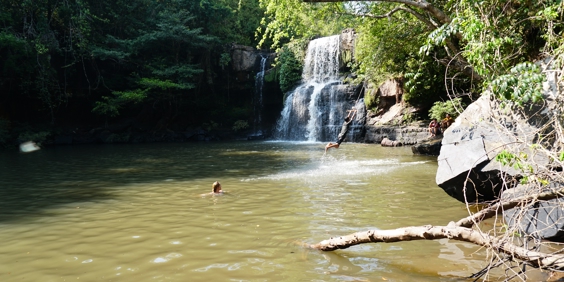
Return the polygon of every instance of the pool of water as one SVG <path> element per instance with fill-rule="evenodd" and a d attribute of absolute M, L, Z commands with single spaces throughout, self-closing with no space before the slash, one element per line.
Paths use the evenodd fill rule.
<path fill-rule="evenodd" d="M 32 153 L 0 152 L 0 281 L 332 281 L 458 281 L 481 268 L 483 256 L 474 245 L 448 240 L 404 242 L 389 244 L 365 244 L 333 252 L 323 252 L 302 247 L 335 236 L 372 229 L 387 229 L 426 224 L 444 225 L 467 215 L 465 207 L 438 188 L 434 181 L 437 166 L 436 157 L 414 156 L 409 148 L 383 148 L 378 145 L 344 143 L 339 149 L 331 150 L 324 156 L 322 143 L 262 142 L 233 142 L 229 143 L 201 143 L 79 146 L 46 148 Z M 227 193 L 221 196 L 201 195 L 211 191 L 213 181 L 220 181 Z"/>

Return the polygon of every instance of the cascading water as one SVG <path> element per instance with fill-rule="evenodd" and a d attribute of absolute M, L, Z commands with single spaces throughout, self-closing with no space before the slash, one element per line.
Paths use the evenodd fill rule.
<path fill-rule="evenodd" d="M 264 78 L 265 70 L 267 59 L 267 57 L 261 56 L 260 71 L 256 74 L 255 79 L 255 96 L 254 111 L 253 134 L 255 136 L 263 136 L 262 127 L 262 121 L 263 99 L 263 94 Z"/>
<path fill-rule="evenodd" d="M 364 112 L 363 98 L 359 100 L 359 96 L 351 97 L 348 87 L 341 84 L 339 77 L 339 49 L 340 45 L 339 36 L 337 35 L 313 40 L 309 43 L 304 64 L 302 75 L 303 83 L 296 88 L 287 98 L 276 128 L 275 137 L 281 140 L 316 141 L 327 141 L 336 139 L 347 111 L 354 107 Z M 355 121 L 352 125 L 348 140 L 353 140 L 358 131 L 359 126 L 362 122 Z"/>

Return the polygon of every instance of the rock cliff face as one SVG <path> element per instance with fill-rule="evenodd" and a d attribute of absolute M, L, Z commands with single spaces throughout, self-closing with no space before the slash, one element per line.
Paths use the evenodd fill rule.
<path fill-rule="evenodd" d="M 366 132 L 364 140 L 365 143 L 376 143 L 381 144 L 383 140 L 387 139 L 391 141 L 397 141 L 403 145 L 413 145 L 421 142 L 429 137 L 429 134 L 426 128 L 420 126 L 414 125 L 403 126 L 381 125 L 366 125 Z"/>
<path fill-rule="evenodd" d="M 367 88 L 366 93 L 372 101 L 378 101 L 377 107 L 378 111 L 368 111 L 365 124 L 366 132 L 363 143 L 378 143 L 384 146 L 391 146 L 414 145 L 422 142 L 429 138 L 429 134 L 425 123 L 405 125 L 404 116 L 412 112 L 413 109 L 408 107 L 402 102 L 403 90 L 403 79 L 397 79 L 391 79 L 387 80 L 377 88 Z M 421 151 L 420 154 L 427 154 L 427 151 Z"/>
<path fill-rule="evenodd" d="M 241 93 L 240 96 L 250 97 L 253 103 L 254 115 L 252 128 L 257 131 L 260 126 L 261 138 L 265 138 L 275 125 L 278 114 L 282 108 L 283 93 L 281 91 L 277 80 L 267 80 L 263 78 L 270 75 L 275 70 L 271 67 L 277 54 L 247 46 L 231 44 L 231 67 L 230 72 L 233 78 L 231 82 L 227 82 L 227 91 L 231 93 Z M 257 74 L 262 70 L 263 71 L 261 79 L 263 79 L 262 84 L 257 84 Z M 260 93 L 257 93 L 257 88 L 260 88 Z"/>
<path fill-rule="evenodd" d="M 255 48 L 248 46 L 234 44 L 231 46 L 232 58 L 231 62 L 233 70 L 238 72 L 243 71 L 251 72 L 252 71 L 256 72 L 256 65 L 257 61 L 260 61 L 260 54 Z"/>

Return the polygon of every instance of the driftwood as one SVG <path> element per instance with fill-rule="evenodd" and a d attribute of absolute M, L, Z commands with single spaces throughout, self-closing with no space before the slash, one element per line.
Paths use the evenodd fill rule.
<path fill-rule="evenodd" d="M 507 254 L 534 267 L 556 271 L 564 271 L 564 255 L 532 251 L 514 244 L 506 237 L 496 237 L 472 228 L 472 226 L 488 218 L 496 216 L 500 211 L 509 209 L 522 204 L 530 205 L 542 200 L 550 200 L 563 195 L 564 189 L 559 189 L 541 193 L 520 197 L 507 201 L 498 202 L 456 222 L 451 222 L 446 226 L 417 226 L 401 228 L 390 230 L 371 230 L 358 232 L 344 236 L 334 237 L 309 246 L 311 248 L 326 251 L 333 251 L 339 249 L 345 249 L 359 244 L 370 243 L 390 243 L 403 241 L 449 239 L 468 242 L 485 247 L 494 251 Z"/>
<path fill-rule="evenodd" d="M 549 254 L 528 250 L 510 243 L 503 239 L 499 239 L 479 231 L 463 227 L 457 227 L 453 222 L 447 226 L 422 226 L 401 228 L 393 230 L 372 230 L 354 233 L 346 236 L 332 238 L 310 246 L 312 248 L 327 251 L 332 251 L 338 249 L 344 249 L 358 244 L 383 242 L 388 243 L 402 241 L 443 239 L 445 238 L 473 243 L 482 246 L 513 256 L 513 257 L 527 262 L 534 267 L 555 270 L 564 270 L 564 255 L 556 254 Z"/>

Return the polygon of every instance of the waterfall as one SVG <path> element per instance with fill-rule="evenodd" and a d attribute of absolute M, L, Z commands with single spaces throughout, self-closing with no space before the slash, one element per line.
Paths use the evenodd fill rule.
<path fill-rule="evenodd" d="M 256 74 L 255 79 L 255 94 L 254 111 L 253 134 L 251 135 L 258 136 L 263 136 L 262 127 L 262 121 L 263 99 L 263 91 L 265 68 L 267 60 L 267 57 L 261 56 L 260 71 Z"/>
<path fill-rule="evenodd" d="M 304 68 L 302 74 L 302 84 L 288 95 L 276 128 L 275 137 L 280 140 L 315 141 L 335 141 L 348 110 L 354 106 L 364 111 L 364 105 L 358 95 L 350 95 L 350 88 L 342 84 L 339 77 L 339 35 L 325 37 L 313 40 L 309 43 L 304 63 Z M 357 129 L 362 122 L 355 121 L 352 125 L 348 140 L 352 141 L 350 137 L 356 135 Z"/>

